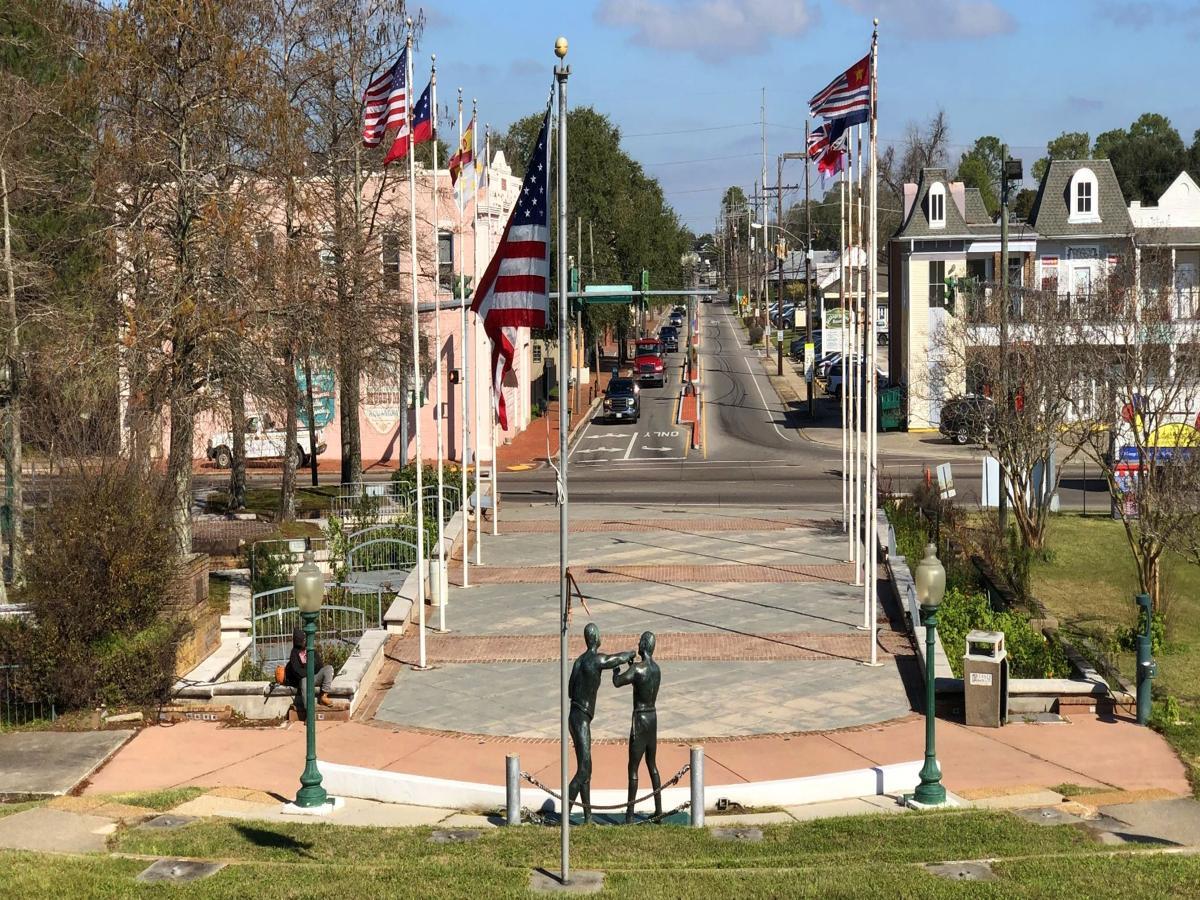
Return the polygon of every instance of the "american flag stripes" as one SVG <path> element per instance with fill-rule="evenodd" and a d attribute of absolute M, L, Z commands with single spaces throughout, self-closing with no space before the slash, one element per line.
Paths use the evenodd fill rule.
<path fill-rule="evenodd" d="M 369 84 L 363 96 L 363 126 L 362 137 L 365 147 L 375 147 L 379 145 L 390 127 L 406 125 L 408 119 L 407 76 L 407 47 L 392 66 Z"/>
<path fill-rule="evenodd" d="M 548 191 L 550 163 L 549 140 L 550 109 L 547 108 L 518 198 L 494 255 L 475 290 L 472 309 L 483 322 L 485 331 L 492 342 L 493 385 L 499 422 L 502 428 L 508 428 L 507 415 L 502 387 L 505 375 L 512 370 L 519 327 L 544 328 L 548 305 L 549 253 L 549 202 Z"/>

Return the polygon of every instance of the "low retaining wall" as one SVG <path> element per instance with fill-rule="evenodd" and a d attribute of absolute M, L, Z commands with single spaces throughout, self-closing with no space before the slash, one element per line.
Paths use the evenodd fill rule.
<path fill-rule="evenodd" d="M 747 807 L 788 806 L 910 791 L 918 783 L 921 760 L 890 765 L 790 779 L 705 786 L 706 807 L 715 808 L 719 800 L 727 800 Z M 451 780 L 319 761 L 324 786 L 332 795 L 414 805 L 467 810 L 490 810 L 505 807 L 505 786 Z M 558 801 L 540 789 L 525 786 L 521 792 L 521 806 L 544 812 L 558 811 Z M 622 789 L 592 790 L 593 805 L 600 806 L 625 803 L 627 793 Z M 663 791 L 663 808 L 671 808 L 690 800 L 690 787 L 673 787 Z M 640 810 L 653 810 L 653 801 L 648 798 L 636 807 Z M 498 767 L 498 777 L 503 778 L 503 765 Z"/>

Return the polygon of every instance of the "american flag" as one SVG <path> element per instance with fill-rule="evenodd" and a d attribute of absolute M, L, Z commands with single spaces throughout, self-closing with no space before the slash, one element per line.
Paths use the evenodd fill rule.
<path fill-rule="evenodd" d="M 407 103 L 407 47 L 391 67 L 369 84 L 363 96 L 364 112 L 362 138 L 366 147 L 378 147 L 389 127 L 406 125 L 408 116 Z"/>
<path fill-rule="evenodd" d="M 870 74 L 871 70 L 871 59 L 869 54 L 837 77 L 810 100 L 811 115 L 831 119 L 847 119 L 843 125 L 862 124 L 868 120 L 871 98 Z"/>
<path fill-rule="evenodd" d="M 544 328 L 548 304 L 549 253 L 549 214 L 548 191 L 550 162 L 549 141 L 550 111 L 548 107 L 528 165 L 522 187 L 497 249 L 474 293 L 472 309 L 483 321 L 485 331 L 492 342 L 493 387 L 500 426 L 507 429 L 507 415 L 502 387 L 504 377 L 511 369 L 516 350 L 519 327 Z"/>

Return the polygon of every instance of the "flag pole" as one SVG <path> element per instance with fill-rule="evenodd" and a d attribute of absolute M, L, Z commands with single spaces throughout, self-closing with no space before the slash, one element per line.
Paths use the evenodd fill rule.
<path fill-rule="evenodd" d="M 849 490 L 850 484 L 851 445 L 850 441 L 848 409 L 848 387 L 846 375 L 850 370 L 850 361 L 847 324 L 848 315 L 846 289 L 845 250 L 845 214 L 846 166 L 842 165 L 839 181 L 839 248 L 838 252 L 839 270 L 839 301 L 841 317 L 841 356 L 840 365 L 843 376 L 840 398 L 842 422 L 842 484 L 843 508 L 846 514 L 843 524 L 847 537 L 847 559 L 853 564 L 852 545 L 852 508 Z"/>
<path fill-rule="evenodd" d="M 482 512 L 481 466 L 479 448 L 481 435 L 475 434 L 475 458 L 474 462 L 475 492 L 477 503 L 475 519 L 475 532 L 476 566 L 482 565 L 481 522 Z M 485 196 L 488 207 L 488 222 L 486 248 L 486 258 L 491 259 L 491 217 L 490 178 L 485 191 Z M 472 319 L 472 346 L 477 352 L 479 347 L 478 336 L 478 314 Z M 477 286 L 478 280 L 478 242 L 477 225 L 478 221 L 476 196 L 476 208 L 475 263 L 474 270 Z M 485 156 L 489 156 L 490 144 L 490 126 L 485 135 Z M 477 385 L 472 388 L 475 396 L 477 410 L 479 405 Z M 475 432 L 479 432 L 477 417 L 475 423 Z M 484 368 L 480 364 L 478 369 L 481 374 Z M 485 164 L 490 165 L 490 155 Z"/>
<path fill-rule="evenodd" d="M 847 154 L 846 175 L 847 189 L 846 218 L 846 242 L 842 252 L 844 261 L 843 280 L 847 283 L 849 355 L 847 361 L 849 365 L 843 367 L 843 392 L 847 394 L 847 407 L 849 415 L 850 473 L 851 524 L 850 535 L 850 558 L 854 570 L 855 586 L 860 585 L 858 534 L 861 515 L 859 488 L 859 446 L 857 397 L 855 389 L 858 372 L 857 310 L 853 294 L 853 268 L 851 254 L 854 238 L 854 136 L 852 130 L 847 132 Z"/>
<path fill-rule="evenodd" d="M 858 530 L 856 537 L 858 542 L 858 562 L 862 580 L 855 583 L 864 584 L 864 598 L 866 594 L 865 547 L 865 504 L 863 496 L 866 484 L 865 458 L 867 437 L 865 431 L 865 423 L 867 412 L 864 408 L 867 392 L 865 381 L 867 374 L 861 372 L 868 358 L 869 348 L 864 346 L 863 338 L 865 325 L 861 279 L 862 271 L 861 263 L 853 256 L 853 248 L 862 253 L 863 237 L 862 175 L 862 130 L 859 124 L 855 130 L 855 171 L 854 210 L 856 229 L 852 239 L 853 247 L 851 254 L 851 278 L 852 296 L 855 307 L 855 325 L 856 345 L 860 350 L 856 359 L 855 382 L 856 411 L 855 424 L 858 431 L 857 450 L 857 475 L 856 494 L 859 503 Z M 866 615 L 866 607 L 864 603 L 864 623 Z"/>
<path fill-rule="evenodd" d="M 557 236 L 558 330 L 559 364 L 556 368 L 558 376 L 559 446 L 558 476 L 560 575 L 560 761 L 561 883 L 570 884 L 569 855 L 570 812 L 567 804 L 569 777 L 568 764 L 569 662 L 569 614 L 567 577 L 569 520 L 568 499 L 568 441 L 569 421 L 567 401 L 568 385 L 568 369 L 562 363 L 566 349 L 569 328 L 567 293 L 568 279 L 567 262 L 568 217 L 567 198 L 567 83 L 571 68 L 564 62 L 568 47 L 566 39 L 560 36 L 555 42 L 555 52 L 560 62 L 554 70 L 558 91 L 558 225 Z"/>
<path fill-rule="evenodd" d="M 463 211 L 461 202 L 457 202 L 457 231 L 460 237 L 460 252 L 454 255 L 454 263 L 458 267 L 461 320 L 460 330 L 462 365 L 461 392 L 462 396 L 461 415 L 462 444 L 460 469 L 461 483 L 460 499 L 463 518 L 462 575 L 462 587 L 469 587 L 469 525 L 466 519 L 468 492 L 467 470 L 471 429 L 469 421 L 470 401 L 469 379 L 470 367 L 469 361 L 470 355 L 468 335 L 468 307 L 465 288 L 465 266 L 462 262 L 461 245 L 465 245 L 463 223 Z M 457 105 L 458 133 L 458 149 L 461 150 L 462 138 L 462 88 L 458 87 Z M 473 266 L 478 255 L 477 246 L 473 246 Z"/>
<path fill-rule="evenodd" d="M 435 332 L 435 413 L 437 472 L 437 503 L 436 510 L 438 553 L 437 592 L 439 601 L 437 633 L 446 633 L 445 617 L 446 597 L 446 565 L 444 543 L 444 463 L 445 451 L 443 405 L 443 349 L 440 322 L 440 304 L 438 300 L 441 288 L 440 281 L 440 199 L 438 193 L 438 137 L 437 133 L 436 54 L 431 54 L 431 96 L 432 166 L 432 214 L 434 257 L 434 310 Z M 424 510 L 423 497 L 420 504 Z"/>
<path fill-rule="evenodd" d="M 878 588 L 876 573 L 878 546 L 875 524 L 878 486 L 877 431 L 876 423 L 878 386 L 876 380 L 877 329 L 878 325 L 876 308 L 878 180 L 877 175 L 877 92 L 878 24 L 877 17 L 873 22 L 870 80 L 869 159 L 870 169 L 869 225 L 868 236 L 869 247 L 867 296 L 870 319 L 870 340 L 872 396 L 869 414 L 868 455 L 868 505 L 869 515 L 867 532 L 869 536 L 868 572 L 870 615 L 868 623 L 870 644 L 869 666 L 881 665 L 877 657 L 877 622 Z"/>
<path fill-rule="evenodd" d="M 408 120 L 407 148 L 410 216 L 410 274 L 412 309 L 412 327 L 411 332 L 414 386 L 416 392 L 414 440 L 414 458 L 416 465 L 416 509 L 417 544 L 416 553 L 417 583 L 418 631 L 419 641 L 418 663 L 413 670 L 428 670 L 426 651 L 424 527 L 424 518 L 422 505 L 423 479 L 421 412 L 420 332 L 418 292 L 417 227 L 415 203 L 415 179 L 412 111 L 413 113 L 412 18 L 405 20 L 409 30 L 406 39 L 406 116 Z"/>

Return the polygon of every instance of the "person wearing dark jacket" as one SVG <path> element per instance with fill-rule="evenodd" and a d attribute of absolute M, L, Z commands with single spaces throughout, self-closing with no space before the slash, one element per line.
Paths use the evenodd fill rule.
<path fill-rule="evenodd" d="M 302 718 L 306 716 L 307 676 L 306 636 L 303 628 L 297 626 L 293 633 L 293 645 L 286 668 L 285 683 L 297 689 L 294 706 Z M 333 680 L 334 674 L 332 666 L 323 664 L 318 651 L 314 647 L 314 684 L 319 704 L 328 707 L 333 705 L 327 695 L 327 691 Z"/>

